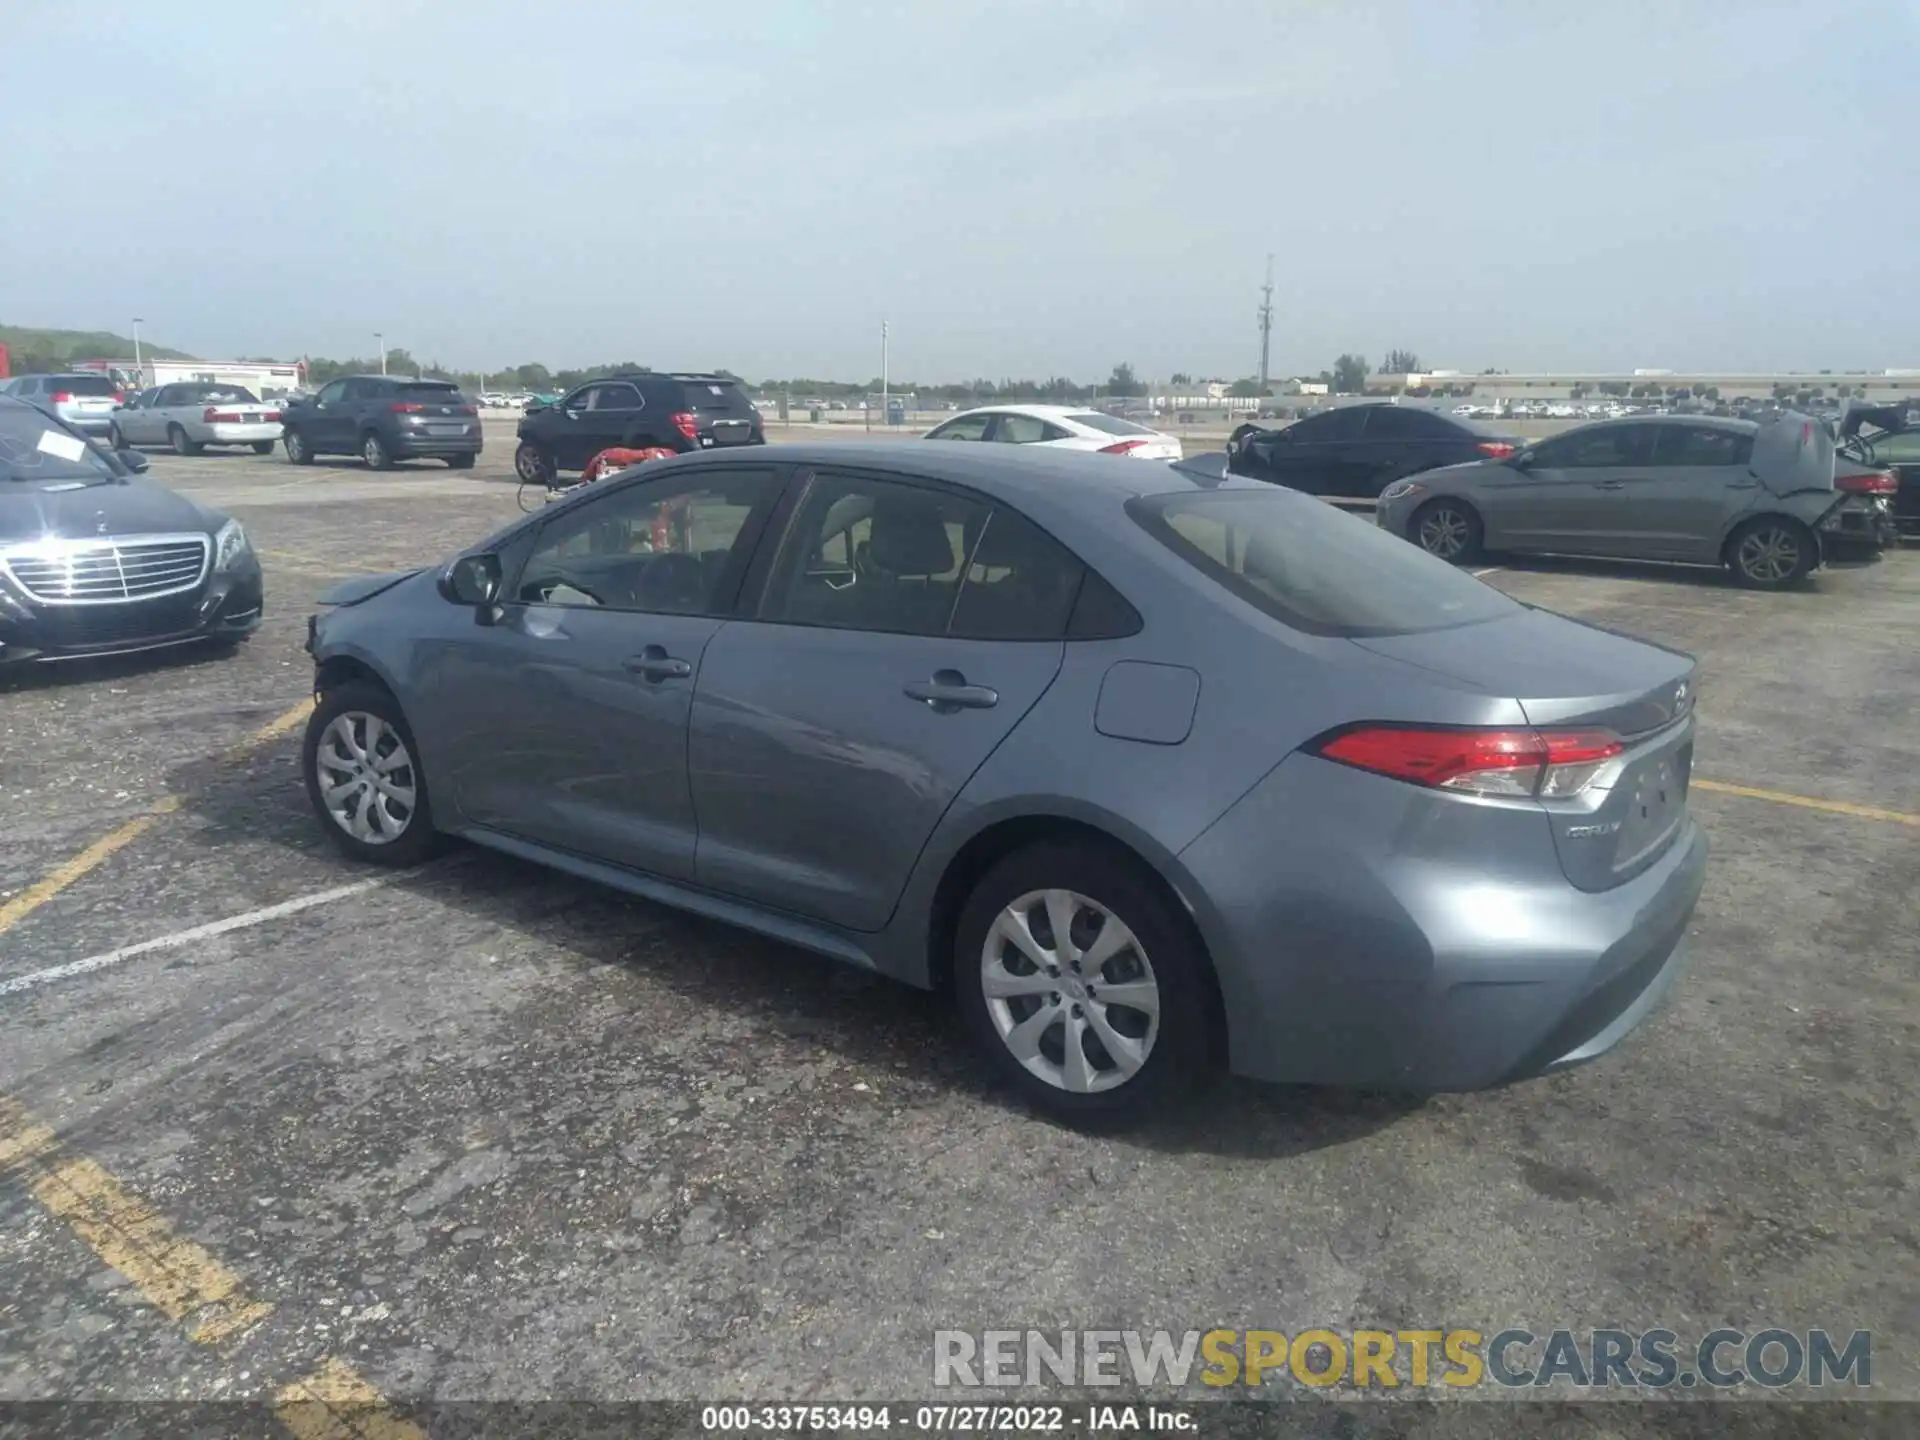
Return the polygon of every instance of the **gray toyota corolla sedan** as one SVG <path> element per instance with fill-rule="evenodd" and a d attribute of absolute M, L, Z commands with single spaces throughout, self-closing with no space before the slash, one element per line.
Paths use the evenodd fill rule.
<path fill-rule="evenodd" d="M 417 862 L 449 834 L 950 994 L 977 1041 L 1031 1102 L 1069 1118 L 1132 1116 L 1224 1064 L 1258 1079 L 1433 1091 L 1484 1088 L 1593 1059 L 1634 1029 L 1673 984 L 1708 850 L 1686 804 L 1694 731 L 1692 659 L 1527 607 L 1361 520 L 1290 490 L 1192 469 L 1017 447 L 906 443 L 702 453 L 647 465 L 588 487 L 433 569 L 344 584 L 309 628 L 318 705 L 304 740 L 305 778 L 322 827 L 350 855 L 390 865 Z"/>

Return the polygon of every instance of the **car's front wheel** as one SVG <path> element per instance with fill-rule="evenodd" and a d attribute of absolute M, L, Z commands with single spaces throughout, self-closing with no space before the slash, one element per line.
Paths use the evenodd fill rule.
<path fill-rule="evenodd" d="M 530 440 L 521 442 L 516 451 L 514 464 L 517 476 L 525 484 L 550 486 L 556 477 L 556 467 L 554 459 L 550 452 L 536 442 Z"/>
<path fill-rule="evenodd" d="M 397 701 L 382 685 L 357 679 L 324 692 L 307 724 L 302 753 L 304 777 L 312 806 L 331 841 L 351 858 L 394 867 L 417 865 L 437 848 L 426 779 L 419 762 L 417 745 Z"/>
<path fill-rule="evenodd" d="M 129 448 L 121 431 L 117 425 L 109 427 L 108 436 L 109 447 L 116 451 L 125 450 Z"/>
<path fill-rule="evenodd" d="M 1815 566 L 1819 558 L 1816 539 L 1806 527 L 1787 517 L 1769 516 L 1753 520 L 1737 529 L 1728 540 L 1726 552 L 1727 566 L 1738 583 L 1753 589 L 1783 589 L 1800 582 Z"/>
<path fill-rule="evenodd" d="M 979 882 L 961 914 L 953 960 L 956 997 L 968 1029 L 994 1065 L 1033 1107 L 1072 1122 L 1133 1122 L 1185 1096 L 1213 1072 L 1210 1048 L 1211 971 L 1197 938 L 1135 859 L 1094 845 L 1068 841 L 1039 843 L 1004 858 Z"/>
<path fill-rule="evenodd" d="M 1412 538 L 1428 553 L 1454 564 L 1469 564 L 1479 557 L 1483 540 L 1482 522 L 1473 509 L 1460 501 L 1444 498 L 1430 501 L 1416 512 L 1409 526 Z"/>

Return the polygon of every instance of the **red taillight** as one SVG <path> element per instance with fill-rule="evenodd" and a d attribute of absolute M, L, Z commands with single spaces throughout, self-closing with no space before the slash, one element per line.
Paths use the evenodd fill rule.
<path fill-rule="evenodd" d="M 389 406 L 391 413 L 402 414 L 412 414 L 421 413 L 425 408 L 422 404 L 411 402 L 394 402 Z"/>
<path fill-rule="evenodd" d="M 203 413 L 203 423 L 226 423 L 231 424 L 246 423 L 249 418 L 237 412 L 222 411 L 216 408 L 208 408 Z"/>
<path fill-rule="evenodd" d="M 51 403 L 58 404 L 69 403 L 73 401 L 74 397 L 71 392 L 54 392 L 51 397 Z"/>
<path fill-rule="evenodd" d="M 697 439 L 697 420 L 694 414 L 687 412 L 680 412 L 670 415 L 669 421 L 679 433 L 689 440 Z"/>
<path fill-rule="evenodd" d="M 476 405 L 463 405 L 457 408 L 458 413 L 470 416 L 474 416 L 478 413 Z"/>
<path fill-rule="evenodd" d="M 1835 486 L 1840 491 L 1851 494 L 1888 495 L 1896 494 L 1899 489 L 1898 477 L 1890 471 L 1856 473 L 1836 477 Z"/>
<path fill-rule="evenodd" d="M 1491 458 L 1500 459 L 1505 459 L 1510 457 L 1515 453 L 1516 447 L 1510 443 L 1494 441 L 1485 441 L 1477 443 L 1477 449 Z"/>
<path fill-rule="evenodd" d="M 1147 443 L 1144 439 L 1130 439 L 1117 442 L 1100 448 L 1097 453 L 1105 454 L 1124 455 L 1130 454 Z"/>
<path fill-rule="evenodd" d="M 265 413 L 259 417 L 262 422 L 278 422 L 282 420 L 282 413 L 277 410 L 273 410 Z"/>
<path fill-rule="evenodd" d="M 1584 789 L 1605 762 L 1625 751 L 1620 738 L 1606 730 L 1556 730 L 1461 728 L 1418 728 L 1387 725 L 1363 725 L 1342 730 L 1312 748 L 1324 758 L 1418 785 L 1492 795 L 1567 797 Z"/>

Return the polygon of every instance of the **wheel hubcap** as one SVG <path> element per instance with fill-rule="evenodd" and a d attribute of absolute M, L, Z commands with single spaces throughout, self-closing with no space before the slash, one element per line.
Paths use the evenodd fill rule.
<path fill-rule="evenodd" d="M 382 845 L 400 839 L 411 823 L 416 810 L 418 778 L 410 754 L 395 726 L 368 712 L 344 712 L 329 722 L 319 739 L 315 760 L 319 791 L 326 812 L 350 836 L 367 844 Z"/>
<path fill-rule="evenodd" d="M 529 482 L 536 482 L 542 479 L 539 458 L 534 451 L 522 449 L 517 458 L 517 467 L 521 478 Z"/>
<path fill-rule="evenodd" d="M 990 928 L 980 957 L 980 977 L 989 1016 L 1007 1050 L 1034 1076 L 1063 1091 L 1093 1093 L 1115 1089 L 1131 1080 L 1146 1063 L 1157 1035 L 1160 1006 L 1157 979 L 1142 945 L 1125 923 L 1101 904 L 1072 890 L 1031 891 L 1005 907 Z"/>
<path fill-rule="evenodd" d="M 364 455 L 367 461 L 371 464 L 377 463 L 381 457 L 381 447 L 377 439 L 369 436 L 364 446 Z"/>
<path fill-rule="evenodd" d="M 1439 558 L 1455 559 L 1464 549 L 1469 535 L 1469 528 L 1464 516 L 1449 509 L 1442 509 L 1431 513 L 1423 518 L 1419 532 L 1421 546 Z"/>
<path fill-rule="evenodd" d="M 1743 571 L 1752 578 L 1767 581 L 1780 581 L 1792 574 L 1798 565 L 1800 555 L 1799 542 L 1791 532 L 1778 528 L 1766 528 L 1750 534 L 1743 539 L 1739 548 L 1739 562 Z"/>

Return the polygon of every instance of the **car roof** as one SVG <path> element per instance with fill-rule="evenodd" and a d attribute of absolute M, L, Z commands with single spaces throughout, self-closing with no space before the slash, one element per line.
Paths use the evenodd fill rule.
<path fill-rule="evenodd" d="M 966 414 L 988 413 L 1011 413 L 1031 416 L 1037 418 L 1062 418 L 1089 412 L 1093 407 L 1082 405 L 1074 406 L 1050 404 L 1010 402 L 978 406 L 961 413 Z"/>
<path fill-rule="evenodd" d="M 1716 416 L 1708 414 L 1665 414 L 1641 414 L 1612 418 L 1560 432 L 1561 434 L 1634 425 L 1715 429 L 1737 434 L 1752 434 L 1762 428 L 1758 422 L 1727 416 Z"/>

